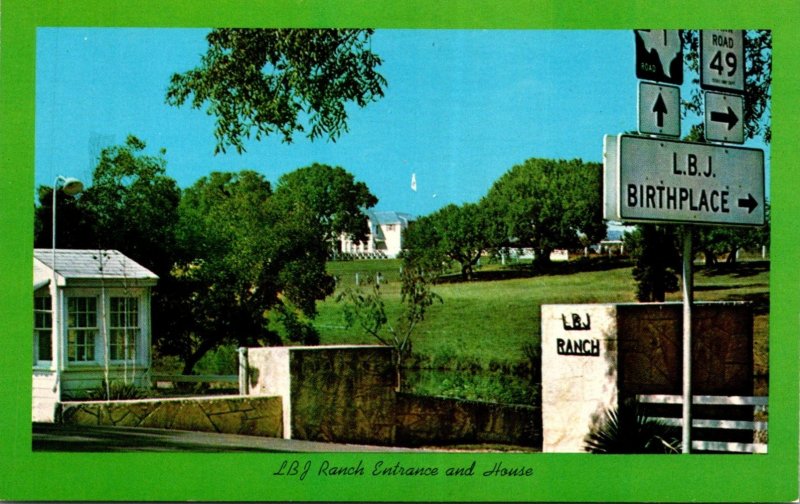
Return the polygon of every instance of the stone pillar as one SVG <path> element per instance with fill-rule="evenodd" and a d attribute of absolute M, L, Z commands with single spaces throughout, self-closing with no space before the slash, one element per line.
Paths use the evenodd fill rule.
<path fill-rule="evenodd" d="M 616 306 L 610 305 L 543 305 L 541 318 L 542 336 L 542 408 L 543 452 L 584 452 L 584 439 L 592 424 L 602 417 L 606 410 L 617 406 L 617 347 Z"/>
<path fill-rule="evenodd" d="M 393 444 L 395 432 L 395 369 L 393 364 L 391 347 L 375 345 L 338 345 L 334 346 L 309 346 L 248 348 L 249 390 L 250 395 L 280 395 L 283 399 L 284 438 L 365 444 Z"/>

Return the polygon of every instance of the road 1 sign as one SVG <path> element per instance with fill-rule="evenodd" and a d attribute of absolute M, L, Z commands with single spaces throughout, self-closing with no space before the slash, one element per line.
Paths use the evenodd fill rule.
<path fill-rule="evenodd" d="M 764 225 L 764 154 L 760 149 L 694 143 L 640 136 L 620 135 L 617 142 L 617 156 L 618 166 L 616 183 L 619 220 L 634 222 L 674 222 L 678 223 L 759 226 Z"/>
<path fill-rule="evenodd" d="M 679 30 L 634 30 L 635 36 L 636 58 L 636 76 L 640 79 L 649 80 L 680 85 L 683 81 L 683 55 L 681 39 Z"/>
<path fill-rule="evenodd" d="M 700 49 L 701 59 L 700 64 L 701 88 L 705 90 L 713 90 L 736 93 L 744 93 L 745 73 L 744 32 L 740 30 L 701 30 L 700 39 Z"/>
<path fill-rule="evenodd" d="M 644 82 L 639 82 L 638 120 L 639 118 L 638 129 L 640 133 L 653 134 L 675 137 L 680 137 L 680 87 Z"/>
<path fill-rule="evenodd" d="M 707 140 L 744 144 L 744 131 L 743 120 L 744 97 L 737 95 L 725 94 L 706 91 L 705 96 L 705 136 Z"/>

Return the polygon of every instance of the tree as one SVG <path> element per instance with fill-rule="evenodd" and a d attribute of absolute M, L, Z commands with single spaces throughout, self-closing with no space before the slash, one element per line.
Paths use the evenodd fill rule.
<path fill-rule="evenodd" d="M 299 169 L 281 176 L 275 189 L 274 204 L 293 219 L 314 230 L 318 235 L 320 240 L 329 245 L 329 250 L 333 250 L 336 241 L 344 234 L 354 241 L 366 241 L 369 230 L 364 209 L 373 207 L 378 201 L 363 182 L 356 182 L 352 174 L 340 167 L 333 167 L 315 163 L 310 166 Z"/>
<path fill-rule="evenodd" d="M 635 261 L 633 275 L 637 283 L 637 300 L 641 302 L 663 302 L 667 292 L 674 292 L 678 290 L 678 280 L 677 273 L 680 269 L 681 260 L 679 250 L 679 245 L 674 226 L 666 225 L 645 224 L 639 226 L 631 233 L 626 233 L 624 238 L 625 246 Z"/>
<path fill-rule="evenodd" d="M 146 154 L 146 143 L 130 134 L 123 145 L 111 146 L 102 150 L 99 162 L 93 173 L 92 184 L 80 198 L 80 205 L 90 213 L 94 228 L 95 247 L 106 249 L 117 249 L 154 272 L 163 279 L 168 276 L 175 258 L 175 226 L 181 194 L 176 182 L 166 175 L 166 162 L 163 149 L 155 156 Z"/>
<path fill-rule="evenodd" d="M 348 288 L 337 296 L 337 302 L 344 302 L 344 316 L 347 327 L 357 326 L 367 334 L 393 349 L 393 357 L 397 379 L 397 391 L 401 389 L 401 372 L 404 359 L 410 355 L 412 350 L 412 337 L 417 327 L 424 319 L 428 308 L 436 302 L 443 302 L 442 298 L 430 289 L 437 274 L 413 264 L 403 268 L 401 279 L 402 283 L 401 294 L 402 311 L 394 322 L 389 321 L 379 283 L 373 283 L 368 291 L 361 287 Z"/>
<path fill-rule="evenodd" d="M 347 104 L 354 103 L 361 107 L 382 97 L 386 81 L 376 70 L 383 60 L 371 50 L 372 29 L 214 29 L 207 35 L 208 49 L 197 68 L 173 75 L 166 96 L 167 104 L 179 106 L 190 100 L 193 108 L 200 109 L 207 103 L 207 113 L 216 117 L 216 153 L 232 146 L 240 153 L 245 150 L 244 141 L 254 130 L 257 141 L 272 134 L 280 134 L 284 142 L 290 143 L 295 132 L 305 133 L 310 140 L 325 136 L 334 141 L 347 129 Z"/>
<path fill-rule="evenodd" d="M 483 207 L 474 203 L 467 203 L 460 206 L 450 204 L 430 215 L 420 219 L 407 229 L 404 238 L 404 256 L 407 267 L 416 264 L 423 265 L 432 272 L 436 272 L 450 260 L 460 263 L 462 279 L 472 280 L 473 269 L 484 251 L 489 247 L 490 239 L 489 233 L 490 219 Z"/>
<path fill-rule="evenodd" d="M 178 354 L 184 361 L 184 374 L 189 374 L 196 363 L 206 352 L 224 343 L 235 343 L 242 346 L 252 345 L 281 344 L 281 339 L 276 329 L 270 327 L 271 311 L 281 312 L 283 308 L 284 291 L 291 289 L 292 276 L 283 271 L 291 261 L 295 236 L 279 236 L 269 204 L 272 194 L 270 184 L 261 175 L 251 171 L 238 173 L 212 173 L 184 191 L 179 210 L 178 237 L 184 259 L 176 266 L 175 275 L 182 288 L 181 304 L 175 312 L 178 317 L 173 334 L 158 342 L 166 352 Z M 307 294 L 312 297 L 318 292 L 315 288 Z"/>
<path fill-rule="evenodd" d="M 698 227 L 696 231 L 696 249 L 704 254 L 706 266 L 713 266 L 717 264 L 717 255 L 726 254 L 725 263 L 730 264 L 736 263 L 738 249 L 756 249 L 762 246 L 769 246 L 770 240 L 770 223 L 769 204 L 765 208 L 765 225 L 761 227 Z"/>
<path fill-rule="evenodd" d="M 492 219 L 500 224 L 500 231 L 506 246 L 535 248 L 537 263 L 542 267 L 548 267 L 550 252 L 556 248 L 568 248 L 580 246 L 582 234 L 592 242 L 597 242 L 605 236 L 606 228 L 601 215 L 601 165 L 594 163 L 584 163 L 579 159 L 568 161 L 560 160 L 530 159 L 521 164 L 515 166 L 494 183 L 484 200 Z"/>
<path fill-rule="evenodd" d="M 287 340 L 309 344 L 319 343 L 319 336 L 310 321 L 316 316 L 316 303 L 334 292 L 334 280 L 326 271 L 325 264 L 330 251 L 329 237 L 336 236 L 364 216 L 357 204 L 359 200 L 374 198 L 363 184 L 355 182 L 352 176 L 344 170 L 315 165 L 282 177 L 274 193 L 267 179 L 255 172 L 224 173 L 214 172 L 184 191 L 179 210 L 178 239 L 183 259 L 174 270 L 182 290 L 180 304 L 175 306 L 176 322 L 171 335 L 159 342 L 166 352 L 180 355 L 184 361 L 184 373 L 188 374 L 205 353 L 221 344 L 234 343 L 240 346 L 263 345 L 281 345 Z M 338 182 L 332 188 L 322 183 L 330 180 Z M 345 195 L 360 195 L 354 200 L 345 200 Z"/>
<path fill-rule="evenodd" d="M 79 196 L 70 196 L 59 190 L 56 194 L 56 217 L 57 221 L 56 232 L 56 244 L 58 248 L 92 248 L 96 245 L 95 232 L 95 226 L 91 213 L 81 203 Z M 53 188 L 49 186 L 39 186 L 38 191 L 38 203 L 34 208 L 34 248 L 51 248 L 53 244 L 52 229 L 53 207 Z"/>

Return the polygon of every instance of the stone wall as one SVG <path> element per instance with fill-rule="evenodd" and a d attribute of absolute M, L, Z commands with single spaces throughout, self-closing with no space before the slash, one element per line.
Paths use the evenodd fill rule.
<path fill-rule="evenodd" d="M 396 408 L 396 444 L 403 446 L 436 445 L 466 443 L 489 443 L 537 446 L 541 445 L 541 411 L 533 406 L 500 404 L 440 397 L 423 396 L 398 392 Z"/>
<path fill-rule="evenodd" d="M 395 428 L 395 391 L 396 377 L 390 347 L 374 345 L 350 346 L 282 347 L 274 348 L 247 348 L 249 387 L 250 394 L 281 394 L 284 402 L 284 438 L 336 442 L 389 445 L 393 444 Z"/>
<path fill-rule="evenodd" d="M 61 422 L 66 424 L 138 427 L 253 435 L 272 437 L 283 437 L 281 397 L 255 397 L 221 396 L 203 398 L 157 399 L 99 402 L 101 401 L 67 402 L 61 403 Z"/>

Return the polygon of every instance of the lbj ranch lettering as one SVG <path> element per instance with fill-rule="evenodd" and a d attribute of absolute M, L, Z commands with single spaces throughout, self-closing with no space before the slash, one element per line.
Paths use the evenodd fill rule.
<path fill-rule="evenodd" d="M 558 355 L 591 356 L 600 356 L 600 344 L 598 339 L 589 339 L 575 340 L 571 339 L 557 338 L 556 343 Z"/>
<path fill-rule="evenodd" d="M 278 470 L 272 475 L 294 477 L 303 482 L 309 474 L 319 477 L 328 477 L 369 476 L 373 477 L 394 476 L 415 477 L 422 476 L 426 477 L 435 476 L 474 476 L 479 475 L 485 477 L 528 477 L 533 476 L 533 468 L 529 466 L 507 466 L 500 462 L 495 462 L 490 469 L 476 472 L 477 462 L 473 460 L 470 465 L 466 466 L 441 468 L 437 466 L 405 465 L 398 461 L 393 463 L 382 460 L 377 461 L 368 468 L 362 459 L 354 464 L 337 464 L 327 460 L 323 460 L 316 469 L 312 470 L 314 463 L 309 460 L 305 461 L 295 460 L 283 460 Z"/>
<path fill-rule="evenodd" d="M 568 331 L 579 330 L 590 330 L 591 326 L 591 320 L 588 314 L 586 314 L 586 322 L 584 323 L 580 315 L 572 312 L 571 317 L 571 324 L 568 324 L 566 317 L 563 313 L 562 316 L 562 321 L 564 330 Z"/>

